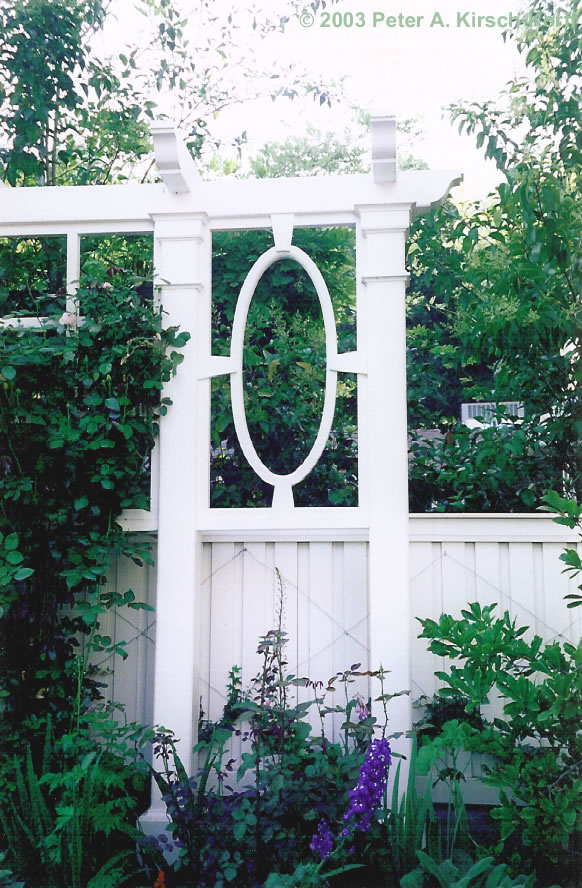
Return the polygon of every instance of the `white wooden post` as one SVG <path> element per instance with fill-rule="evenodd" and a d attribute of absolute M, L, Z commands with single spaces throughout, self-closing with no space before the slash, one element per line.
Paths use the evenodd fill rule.
<path fill-rule="evenodd" d="M 206 443 L 209 439 L 208 381 L 198 382 L 201 344 L 210 338 L 210 282 L 211 238 L 205 214 L 178 213 L 154 217 L 154 263 L 166 328 L 176 326 L 191 334 L 178 374 L 165 386 L 163 394 L 173 401 L 161 424 L 159 451 L 160 458 L 156 624 L 156 649 L 153 724 L 171 729 L 176 736 L 178 753 L 187 770 L 191 772 L 192 747 L 196 741 L 197 701 L 197 647 L 196 602 L 199 585 L 200 545 L 197 532 L 199 507 L 207 497 L 208 485 Z M 151 808 L 140 821 L 147 832 L 162 831 L 167 822 L 166 808 L 154 786 Z"/>
<path fill-rule="evenodd" d="M 360 474 L 359 478 L 360 502 L 369 515 L 369 603 L 370 667 L 391 670 L 384 691 L 392 693 L 410 689 L 410 624 L 408 582 L 408 509 L 405 294 L 407 275 L 405 268 L 405 238 L 410 218 L 410 204 L 358 206 L 357 260 L 359 336 L 363 338 L 367 355 L 367 375 L 359 378 Z M 411 708 L 409 695 L 392 700 L 388 707 L 389 731 L 407 732 L 411 727 Z M 406 754 L 410 743 L 404 738 L 392 743 L 393 749 Z M 383 717 L 382 706 L 375 703 L 375 714 L 380 721 Z"/>

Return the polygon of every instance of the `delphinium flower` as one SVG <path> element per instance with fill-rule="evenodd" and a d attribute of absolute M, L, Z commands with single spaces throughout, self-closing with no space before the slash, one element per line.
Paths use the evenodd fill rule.
<path fill-rule="evenodd" d="M 361 767 L 357 785 L 349 794 L 350 803 L 344 819 L 348 827 L 365 832 L 369 829 L 373 815 L 382 803 L 391 760 L 391 752 L 389 742 L 384 738 L 372 740 L 369 746 L 365 760 Z M 341 834 L 343 836 L 349 833 L 345 827 Z"/>
<path fill-rule="evenodd" d="M 358 783 L 349 795 L 350 803 L 344 818 L 345 825 L 339 833 L 338 840 L 347 838 L 356 830 L 365 832 L 370 828 L 372 817 L 382 803 L 391 761 L 391 752 L 388 740 L 383 738 L 371 741 L 367 751 L 366 758 L 360 769 Z M 329 857 L 333 849 L 334 838 L 328 823 L 324 820 L 319 823 L 317 832 L 310 843 L 310 849 L 324 860 Z"/>
<path fill-rule="evenodd" d="M 327 858 L 332 853 L 334 839 L 329 824 L 324 820 L 319 823 L 318 828 L 311 841 L 310 848 L 314 854 L 319 854 L 322 859 Z"/>

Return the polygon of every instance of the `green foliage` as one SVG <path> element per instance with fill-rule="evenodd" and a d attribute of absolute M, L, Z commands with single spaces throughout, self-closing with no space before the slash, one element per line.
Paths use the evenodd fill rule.
<path fill-rule="evenodd" d="M 15 876 L 31 888 L 102 888 L 124 884 L 135 865 L 134 845 L 139 833 L 132 824 L 138 813 L 136 795 L 147 786 L 148 767 L 140 760 L 137 750 L 142 741 L 143 729 L 135 725 L 121 726 L 106 711 L 82 717 L 71 731 L 56 739 L 48 724 L 40 769 L 35 769 L 31 748 L 13 760 L 14 791 L 0 810 L 0 821 L 8 848 L 7 857 Z"/>
<path fill-rule="evenodd" d="M 477 144 L 496 164 L 503 178 L 486 205 L 456 209 L 450 204 L 414 224 L 408 249 L 411 279 L 408 297 L 409 427 L 413 430 L 438 427 L 448 437 L 417 442 L 411 469 L 411 510 L 516 511 L 532 510 L 542 494 L 552 487 L 567 495 L 580 493 L 580 348 L 582 267 L 579 232 L 582 227 L 581 172 L 581 95 L 578 82 L 581 60 L 578 0 L 566 1 L 561 25 L 555 27 L 555 6 L 546 0 L 532 0 L 533 19 L 509 34 L 529 63 L 529 76 L 511 81 L 498 101 L 452 108 L 460 129 L 475 134 Z M 467 432 L 458 423 L 460 401 L 523 401 L 526 420 L 504 429 Z"/>
<path fill-rule="evenodd" d="M 496 400 L 512 398 L 521 392 L 528 415 L 548 414 L 544 439 L 551 443 L 550 451 L 568 476 L 571 491 L 580 489 L 580 386 L 580 342 L 582 270 L 579 231 L 582 226 L 581 172 L 582 156 L 580 137 L 582 117 L 582 96 L 576 85 L 582 59 L 577 0 L 569 0 L 563 7 L 568 14 L 556 28 L 554 6 L 546 0 L 533 0 L 529 9 L 535 16 L 533 25 L 523 24 L 512 36 L 533 70 L 530 78 L 511 81 L 499 107 L 490 104 L 453 109 L 461 128 L 476 134 L 477 144 L 485 146 L 485 155 L 493 159 L 504 177 L 487 212 L 458 227 L 467 256 L 465 286 L 457 304 L 457 326 L 463 339 L 466 362 L 484 362 L 494 367 Z"/>
<path fill-rule="evenodd" d="M 548 436 L 546 424 L 536 417 L 529 420 L 509 419 L 500 411 L 497 416 L 499 422 L 480 428 L 469 428 L 460 423 L 451 424 L 440 437 L 426 438 L 419 432 L 412 432 L 410 448 L 412 459 L 410 467 L 410 508 L 412 512 L 432 511 L 493 512 L 524 511 L 531 510 L 551 484 L 560 484 L 563 474 Z"/>
<path fill-rule="evenodd" d="M 294 135 L 279 143 L 269 143 L 262 147 L 250 163 L 252 174 L 258 178 L 272 178 L 294 176 L 310 176 L 362 172 L 364 166 L 365 148 L 361 140 L 355 138 L 352 132 L 347 131 L 340 137 L 333 133 L 322 133 L 309 124 L 304 135 Z"/>
<path fill-rule="evenodd" d="M 558 516 L 553 519 L 556 523 L 564 525 L 572 529 L 577 529 L 582 537 L 582 506 L 576 500 L 563 498 L 555 491 L 550 491 L 543 499 L 545 505 L 540 506 L 541 510 L 553 512 Z M 577 550 L 573 548 L 567 548 L 559 557 L 566 565 L 562 573 L 570 574 L 572 578 L 582 574 L 582 561 Z M 582 606 L 582 594 L 576 593 L 571 593 L 564 596 L 568 603 L 567 608 Z M 582 583 L 577 586 L 582 591 Z"/>
<path fill-rule="evenodd" d="M 580 827 L 582 775 L 582 740 L 579 715 L 582 699 L 580 663 L 582 647 L 554 642 L 545 645 L 538 636 L 526 641 L 526 628 L 517 626 L 507 612 L 500 619 L 493 616 L 495 605 L 483 607 L 474 602 L 458 619 L 443 614 L 438 621 L 420 620 L 423 630 L 420 637 L 430 639 L 429 649 L 436 655 L 459 661 L 461 665 L 450 665 L 450 671 L 436 674 L 446 684 L 440 693 L 444 696 L 466 696 L 468 714 L 489 701 L 494 690 L 504 698 L 503 716 L 484 728 L 477 728 L 467 722 L 449 721 L 440 735 L 422 748 L 423 755 L 437 759 L 446 746 L 493 757 L 484 767 L 484 782 L 499 789 L 499 805 L 491 812 L 499 827 L 499 839 L 493 852 L 526 865 L 537 858 L 540 876 L 562 868 L 566 872 L 572 864 L 573 843 Z"/>
<path fill-rule="evenodd" d="M 410 872 L 416 862 L 416 853 L 426 846 L 437 858 L 440 852 L 440 830 L 436 821 L 431 796 L 431 787 L 428 781 L 424 796 L 418 796 L 416 785 L 417 740 L 413 740 L 406 791 L 400 795 L 400 778 L 401 762 L 398 763 L 393 785 L 392 800 L 388 823 L 388 833 L 391 856 L 391 867 L 396 876 L 403 876 Z"/>
<path fill-rule="evenodd" d="M 521 885 L 525 888 L 533 888 L 535 881 L 534 876 L 519 875 L 515 878 L 511 878 L 506 864 L 496 864 L 494 857 L 487 857 L 474 862 L 466 855 L 460 855 L 461 859 L 447 859 L 439 864 L 423 851 L 418 851 L 417 855 L 421 866 L 404 877 L 400 882 L 401 888 L 420 888 L 436 884 L 444 888 L 501 888 L 516 888 Z"/>
<path fill-rule="evenodd" d="M 265 96 L 309 96 L 323 104 L 329 103 L 334 90 L 318 79 L 296 76 L 292 70 L 263 70 L 252 49 L 270 34 L 283 30 L 290 18 L 304 9 L 299 0 L 288 0 L 275 11 L 244 6 L 218 17 L 210 0 L 199 0 L 197 5 L 198 31 L 196 46 L 189 44 L 188 16 L 171 0 L 138 0 L 132 7 L 139 36 L 113 57 L 102 57 L 96 52 L 94 36 L 114 12 L 112 5 L 99 0 L 18 0 L 0 9 L 0 135 L 0 178 L 13 185 L 101 184 L 133 177 L 147 177 L 152 166 L 149 126 L 159 102 L 171 94 L 189 150 L 198 157 L 204 149 L 215 148 L 221 141 L 211 130 L 221 108 L 248 96 L 244 81 L 252 79 L 254 91 L 260 81 Z M 248 35 L 247 53 L 240 53 L 239 34 L 243 27 Z M 238 149 L 245 142 L 245 132 L 234 139 Z M 321 0 L 314 0 L 312 7 L 316 12 Z"/>
<path fill-rule="evenodd" d="M 152 560 L 144 540 L 124 534 L 117 520 L 124 507 L 149 508 L 148 465 L 160 415 L 169 405 L 159 392 L 177 369 L 187 334 L 162 329 L 162 317 L 153 304 L 151 284 L 124 263 L 127 244 L 122 240 L 90 243 L 77 296 L 78 314 L 62 313 L 60 304 L 44 299 L 41 330 L 23 326 L 3 327 L 0 399 L 0 606 L 2 610 L 2 670 L 3 716 L 9 735 L 8 754 L 24 740 L 43 732 L 43 720 L 50 714 L 58 735 L 69 718 L 76 685 L 76 651 L 84 635 L 86 657 L 94 650 L 124 655 L 124 649 L 99 632 L 99 621 L 110 607 L 143 608 L 131 590 L 106 591 L 103 586 L 113 552 L 139 563 Z M 7 263 L 4 276 L 9 296 L 4 311 L 16 315 L 30 315 L 30 304 L 46 294 L 43 275 L 27 275 L 35 286 L 22 291 L 18 275 Z M 84 682 L 87 699 L 98 695 L 97 679 L 89 674 Z M 38 253 L 24 250 L 26 262 L 35 263 Z M 8 245 L 2 260 L 13 256 L 13 245 Z M 14 301 L 21 307 L 11 311 Z"/>
<path fill-rule="evenodd" d="M 366 707 L 350 694 L 350 686 L 358 678 L 380 674 L 359 671 L 358 665 L 333 676 L 326 686 L 288 673 L 285 658 L 286 635 L 279 625 L 260 639 L 258 650 L 263 659 L 262 669 L 244 694 L 236 690 L 237 700 L 227 702 L 223 718 L 214 725 L 206 725 L 203 738 L 195 748 L 202 766 L 197 776 L 189 778 L 177 754 L 172 733 L 161 729 L 154 739 L 155 775 L 172 822 L 170 829 L 179 852 L 176 876 L 202 886 L 271 884 L 276 885 L 322 885 L 333 876 L 368 861 L 372 842 L 361 834 L 349 840 L 355 847 L 353 854 L 343 847 L 330 863 L 313 865 L 310 844 L 321 818 L 340 823 L 348 803 L 348 790 L 355 785 L 375 724 Z M 330 718 L 341 719 L 341 739 L 334 742 L 326 736 L 326 725 Z M 343 684 L 345 700 L 329 706 L 326 697 Z M 318 712 L 322 733 L 317 735 L 307 719 L 311 710 Z M 312 688 L 313 698 L 298 702 L 296 698 L 298 687 Z M 239 737 L 243 743 L 240 761 L 234 761 L 232 743 Z M 382 842 L 379 822 L 375 828 L 376 849 Z M 357 705 L 361 714 L 353 719 Z"/>

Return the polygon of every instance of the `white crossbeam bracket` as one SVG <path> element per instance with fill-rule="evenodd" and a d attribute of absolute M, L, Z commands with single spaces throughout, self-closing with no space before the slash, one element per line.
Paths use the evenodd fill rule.
<path fill-rule="evenodd" d="M 235 372 L 237 368 L 237 364 L 236 359 L 230 356 L 211 356 L 205 361 L 201 361 L 199 377 L 199 380 L 213 378 L 218 376 L 225 375 Z"/>
<path fill-rule="evenodd" d="M 367 372 L 365 360 L 362 354 L 356 350 L 356 351 L 332 355 L 328 361 L 328 369 L 338 372 L 344 372 L 362 374 L 366 374 Z"/>
<path fill-rule="evenodd" d="M 293 214 L 272 214 L 271 219 L 275 248 L 277 252 L 284 253 L 290 249 L 292 241 L 294 222 L 294 218 Z"/>
<path fill-rule="evenodd" d="M 162 119 L 151 123 L 151 129 L 154 145 L 154 151 L 157 168 L 168 191 L 179 194 L 191 192 L 193 185 L 201 178 L 186 146 L 174 127 L 169 121 Z"/>
<path fill-rule="evenodd" d="M 392 183 L 396 181 L 397 172 L 396 155 L 396 119 L 394 115 L 388 114 L 372 116 L 371 123 L 372 155 L 372 162 L 373 178 L 376 183 Z"/>

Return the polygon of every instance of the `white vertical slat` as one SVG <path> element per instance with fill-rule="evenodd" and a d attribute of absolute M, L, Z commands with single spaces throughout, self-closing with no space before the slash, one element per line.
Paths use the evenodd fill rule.
<path fill-rule="evenodd" d="M 311 632 L 311 648 L 309 652 L 309 674 L 312 679 L 326 681 L 334 674 L 333 643 L 338 631 L 333 622 L 332 558 L 332 544 L 325 542 L 315 542 L 310 545 L 309 571 L 310 619 L 313 626 L 318 626 L 318 632 Z"/>
<path fill-rule="evenodd" d="M 509 543 L 501 540 L 498 547 L 499 569 L 500 609 L 501 614 L 506 610 L 511 610 L 511 579 L 510 566 Z"/>
<path fill-rule="evenodd" d="M 114 642 L 118 644 L 125 643 L 127 659 L 123 660 L 116 656 L 114 663 L 114 694 L 120 697 L 126 701 L 126 713 L 129 720 L 134 720 L 137 714 L 138 704 L 137 696 L 138 688 L 138 663 L 136 638 L 140 630 L 137 616 L 140 612 L 126 608 L 119 608 L 117 614 Z M 118 563 L 117 570 L 117 591 L 123 594 L 127 589 L 132 588 L 138 600 L 143 600 L 143 570 L 126 558 L 121 558 Z"/>
<path fill-rule="evenodd" d="M 350 665 L 360 662 L 363 669 L 376 668 L 376 664 L 371 664 L 369 660 L 368 591 L 367 564 L 367 542 L 350 542 L 342 543 L 343 553 L 342 565 L 343 571 L 343 602 L 344 626 L 349 634 L 346 638 L 346 665 Z"/>
<path fill-rule="evenodd" d="M 346 667 L 360 662 L 362 670 L 375 669 L 375 664 L 370 663 L 369 622 L 368 570 L 368 544 L 364 542 L 343 542 L 344 614 L 346 633 Z M 353 688 L 366 700 L 378 696 L 380 686 L 378 680 L 360 677 Z"/>
<path fill-rule="evenodd" d="M 220 718 L 226 699 L 226 686 L 229 668 L 240 661 L 241 650 L 240 637 L 240 623 L 236 625 L 234 615 L 236 610 L 235 563 L 234 559 L 236 550 L 234 543 L 214 543 L 213 547 L 212 562 L 212 579 L 210 611 L 211 616 L 210 628 L 209 699 L 208 716 L 213 722 Z"/>
<path fill-rule="evenodd" d="M 80 275 L 80 254 L 81 240 L 79 232 L 71 228 L 67 233 L 66 284 L 66 308 L 67 312 L 75 313 L 77 307 L 75 297 L 77 292 Z"/>
<path fill-rule="evenodd" d="M 212 569 L 213 543 L 205 543 L 202 548 L 201 581 L 199 604 L 198 623 L 199 627 L 197 640 L 199 655 L 199 671 L 200 681 L 198 691 L 198 703 L 207 718 L 210 710 L 210 651 L 212 596 Z"/>
<path fill-rule="evenodd" d="M 436 619 L 440 610 L 440 545 L 429 542 L 416 542 L 411 544 L 410 562 L 411 631 L 411 696 L 412 702 L 420 696 L 432 697 L 435 691 L 434 671 L 436 667 L 427 649 L 427 640 L 418 638 L 422 628 L 416 617 L 423 619 Z"/>
<path fill-rule="evenodd" d="M 266 543 L 246 542 L 243 565 L 243 616 L 242 647 L 240 663 L 242 667 L 243 687 L 247 687 L 260 670 L 263 658 L 257 654 L 258 639 L 272 628 L 273 575 L 266 562 Z"/>
<path fill-rule="evenodd" d="M 332 543 L 331 558 L 332 604 L 332 613 L 337 629 L 334 633 L 335 642 L 332 649 L 334 672 L 345 670 L 353 661 L 349 661 L 347 648 L 346 621 L 344 595 L 343 542 Z M 340 634 L 340 626 L 344 628 L 344 632 Z"/>
<path fill-rule="evenodd" d="M 475 544 L 476 599 L 483 608 L 495 602 L 498 606 L 495 613 L 501 613 L 502 609 L 501 605 L 499 545 L 497 542 L 481 541 Z"/>
<path fill-rule="evenodd" d="M 119 670 L 119 664 L 114 662 L 113 658 L 106 660 L 103 654 L 93 653 L 89 657 L 89 662 L 93 665 L 98 666 L 99 673 L 98 680 L 103 686 L 100 690 L 101 695 L 105 700 L 119 702 L 126 708 L 129 702 L 123 694 L 121 684 L 116 681 L 116 674 Z M 117 632 L 118 615 L 114 609 L 110 609 L 99 619 L 99 634 L 110 636 L 114 642 Z M 119 558 L 109 567 L 105 591 L 118 589 Z"/>
<path fill-rule="evenodd" d="M 467 600 L 467 585 L 474 580 L 467 568 L 465 557 L 465 542 L 445 542 L 442 548 L 442 560 L 441 564 L 443 597 L 443 611 L 456 618 L 460 618 L 462 609 L 466 608 Z"/>
<path fill-rule="evenodd" d="M 533 543 L 513 542 L 508 548 L 509 573 L 510 571 L 509 586 L 511 601 L 511 614 L 520 626 L 535 627 L 535 619 Z"/>
<path fill-rule="evenodd" d="M 283 623 L 282 628 L 288 635 L 288 641 L 285 651 L 288 672 L 297 675 L 298 653 L 298 607 L 297 542 L 276 542 L 274 546 L 274 563 L 280 574 L 282 586 Z M 281 593 L 276 587 L 275 592 L 275 608 L 279 607 L 278 599 Z M 293 690 L 292 700 L 297 701 L 297 694 Z"/>
<path fill-rule="evenodd" d="M 543 567 L 544 557 L 544 549 L 542 543 L 533 543 L 532 548 L 532 609 L 535 615 L 535 619 L 531 623 L 533 629 L 538 636 L 544 637 L 544 601 L 545 597 Z"/>
<path fill-rule="evenodd" d="M 297 547 L 297 584 L 298 588 L 297 607 L 297 677 L 309 677 L 309 654 L 311 647 L 311 641 L 312 625 L 310 617 L 311 613 L 309 577 L 310 544 L 301 542 Z M 298 688 L 297 700 L 303 702 L 313 697 L 312 690 L 305 688 Z"/>
<path fill-rule="evenodd" d="M 464 546 L 465 580 L 465 595 L 467 603 L 475 602 L 477 598 L 476 556 L 475 546 L 475 542 L 466 542 Z"/>
<path fill-rule="evenodd" d="M 147 568 L 147 597 L 146 602 L 155 610 L 143 612 L 143 618 L 147 628 L 146 634 L 139 642 L 145 653 L 145 664 L 143 668 L 143 688 L 141 694 L 142 714 L 138 714 L 138 721 L 149 726 L 153 725 L 154 721 L 153 708 L 153 696 L 152 689 L 154 684 L 156 637 L 156 619 L 157 569 L 155 565 Z M 155 561 L 156 549 L 154 545 L 151 550 Z"/>

